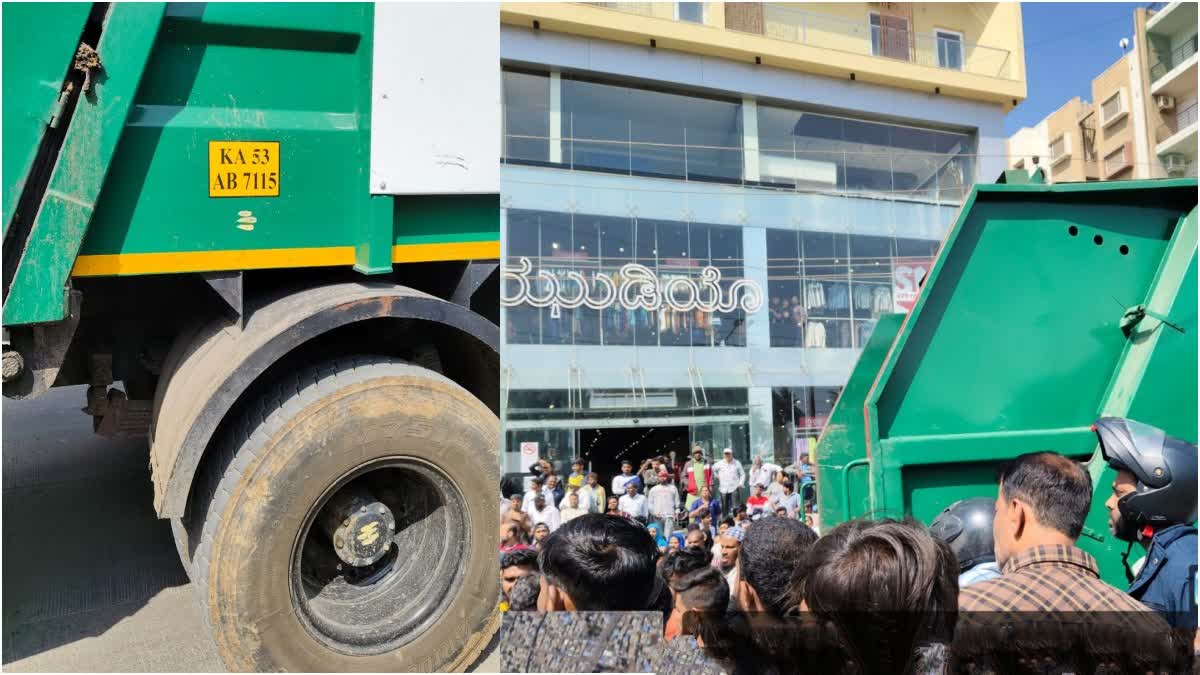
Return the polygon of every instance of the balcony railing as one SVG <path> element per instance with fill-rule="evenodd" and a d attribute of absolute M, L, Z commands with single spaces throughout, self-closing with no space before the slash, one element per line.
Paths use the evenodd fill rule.
<path fill-rule="evenodd" d="M 754 33 L 775 39 L 827 49 L 894 59 L 931 67 L 943 68 L 1003 79 L 1013 79 L 1011 51 L 964 41 L 952 33 L 927 34 L 891 27 L 860 22 L 769 3 L 726 3 L 726 29 L 733 31 Z M 586 2 L 582 4 L 650 17 L 678 20 L 673 3 L 637 2 Z"/>
<path fill-rule="evenodd" d="M 1168 120 L 1156 129 L 1155 138 L 1156 143 L 1161 143 L 1182 130 L 1197 123 L 1197 103 L 1194 102 L 1187 107 L 1177 110 L 1173 120 Z"/>
<path fill-rule="evenodd" d="M 731 30 L 758 33 L 771 38 L 827 49 L 893 59 L 931 67 L 950 69 L 1003 79 L 1012 79 L 1011 51 L 964 41 L 950 33 L 926 34 L 900 28 L 850 20 L 775 4 L 763 3 L 761 21 L 739 21 L 737 25 L 726 25 Z"/>
<path fill-rule="evenodd" d="M 1189 58 L 1197 52 L 1197 44 L 1198 36 L 1194 35 L 1178 47 L 1167 54 L 1150 68 L 1151 81 L 1155 81 L 1164 76 L 1174 68 Z"/>

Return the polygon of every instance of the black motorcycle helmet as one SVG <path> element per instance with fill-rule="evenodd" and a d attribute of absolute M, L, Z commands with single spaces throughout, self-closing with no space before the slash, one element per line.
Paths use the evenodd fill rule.
<path fill-rule="evenodd" d="M 994 510 L 994 499 L 981 497 L 961 500 L 950 505 L 933 521 L 930 527 L 931 534 L 947 544 L 955 554 L 960 564 L 961 571 L 965 572 L 978 564 L 995 561 L 993 532 Z"/>
<path fill-rule="evenodd" d="M 1197 519 L 1197 446 L 1181 439 L 1169 437 L 1160 429 L 1128 419 L 1113 417 L 1099 418 L 1092 428 L 1098 435 L 1103 458 L 1113 469 L 1129 471 L 1136 477 L 1137 489 L 1119 499 L 1117 505 L 1121 518 L 1116 537 L 1133 542 L 1146 526 L 1157 529 L 1174 524 L 1191 524 Z"/>

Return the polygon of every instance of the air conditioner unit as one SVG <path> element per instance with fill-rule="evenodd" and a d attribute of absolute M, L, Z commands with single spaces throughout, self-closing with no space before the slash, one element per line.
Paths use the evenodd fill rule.
<path fill-rule="evenodd" d="M 1170 177 L 1180 177 L 1186 174 L 1188 162 L 1186 155 L 1179 153 L 1170 153 L 1161 156 L 1160 158 L 1164 168 Z"/>
<path fill-rule="evenodd" d="M 1155 105 L 1159 111 L 1165 111 L 1174 110 L 1176 103 L 1174 97 L 1167 95 L 1156 95 L 1154 97 Z"/>

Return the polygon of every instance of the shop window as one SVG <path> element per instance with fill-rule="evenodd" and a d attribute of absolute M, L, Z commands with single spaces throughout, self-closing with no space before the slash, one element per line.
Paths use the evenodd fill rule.
<path fill-rule="evenodd" d="M 807 316 L 801 293 L 801 262 L 799 233 L 794 231 L 767 229 L 767 261 L 768 281 L 767 298 L 771 347 L 803 347 L 803 329 Z"/>
<path fill-rule="evenodd" d="M 803 275 L 801 290 L 807 318 L 804 330 L 804 347 L 809 348 L 851 348 L 853 344 L 853 329 L 851 323 L 851 301 L 849 280 L 848 247 L 848 236 L 843 234 L 816 232 L 803 232 L 801 236 Z"/>

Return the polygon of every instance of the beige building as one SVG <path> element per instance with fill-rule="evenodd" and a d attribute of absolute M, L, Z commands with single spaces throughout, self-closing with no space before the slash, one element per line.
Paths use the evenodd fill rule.
<path fill-rule="evenodd" d="M 1008 141 L 1008 166 L 1028 169 L 1034 154 L 1043 148 L 1036 140 L 1045 135 L 1044 155 L 1038 157 L 1049 181 L 1066 182 L 1196 176 L 1197 145 L 1197 5 L 1193 2 L 1170 2 L 1135 9 L 1133 20 L 1133 41 L 1126 53 L 1091 82 L 1092 103 L 1074 98 L 1037 125 L 1020 130 Z"/>
<path fill-rule="evenodd" d="M 1137 9 L 1135 13 L 1136 51 L 1142 67 L 1139 76 L 1146 87 L 1144 101 L 1148 156 L 1156 175 L 1196 176 L 1197 138 L 1197 4 L 1193 2 L 1170 2 Z"/>
<path fill-rule="evenodd" d="M 1096 110 L 1090 125 L 1094 130 L 1096 153 L 1099 159 L 1099 177 L 1103 180 L 1115 180 L 1151 177 L 1146 150 L 1147 137 L 1144 132 L 1139 133 L 1144 127 L 1144 113 L 1134 96 L 1140 93 L 1132 76 L 1137 64 L 1128 53 L 1092 81 L 1092 95 Z"/>

